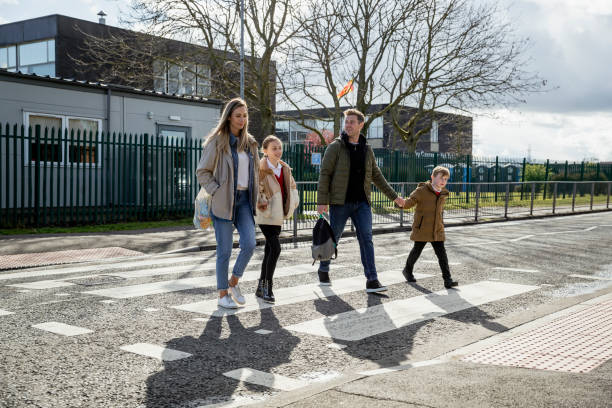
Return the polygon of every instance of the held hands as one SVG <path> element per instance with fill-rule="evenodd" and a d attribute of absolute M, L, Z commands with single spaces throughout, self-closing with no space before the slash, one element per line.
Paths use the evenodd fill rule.
<path fill-rule="evenodd" d="M 405 204 L 405 199 L 401 197 L 397 197 L 394 201 L 398 206 L 398 207 L 403 208 Z"/>
<path fill-rule="evenodd" d="M 327 213 L 329 209 L 329 206 L 327 205 L 318 205 L 317 208 L 318 213 L 320 214 Z"/>

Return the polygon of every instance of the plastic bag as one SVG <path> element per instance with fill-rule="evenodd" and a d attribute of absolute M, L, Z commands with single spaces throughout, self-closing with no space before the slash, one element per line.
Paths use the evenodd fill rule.
<path fill-rule="evenodd" d="M 211 196 L 206 192 L 204 188 L 201 188 L 195 200 L 195 208 L 193 222 L 195 228 L 199 230 L 206 230 L 214 225 L 210 214 Z"/>

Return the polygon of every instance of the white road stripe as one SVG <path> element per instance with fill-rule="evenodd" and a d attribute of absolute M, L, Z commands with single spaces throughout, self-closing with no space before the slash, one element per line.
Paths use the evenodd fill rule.
<path fill-rule="evenodd" d="M 355 341 L 379 334 L 422 321 L 504 298 L 535 290 L 538 286 L 486 281 L 483 281 L 449 290 L 445 290 L 412 298 L 393 301 L 378 305 L 312 320 L 285 327 L 285 329 L 315 335 L 350 341 Z"/>
<path fill-rule="evenodd" d="M 516 268 L 500 267 L 495 267 L 492 269 L 496 270 L 500 270 L 517 272 L 534 273 L 540 273 L 540 271 L 539 270 L 525 269 Z"/>
<path fill-rule="evenodd" d="M 10 312 L 10 311 L 0 309 L 0 316 L 2 316 L 14 314 L 14 312 Z"/>
<path fill-rule="evenodd" d="M 589 275 L 573 274 L 568 276 L 573 277 L 586 279 L 597 280 L 609 281 L 612 281 L 612 278 L 602 277 Z"/>
<path fill-rule="evenodd" d="M 32 327 L 57 334 L 67 336 L 73 336 L 91 333 L 94 331 L 85 328 L 74 326 L 58 322 L 46 322 L 41 324 L 32 325 Z"/>
<path fill-rule="evenodd" d="M 508 240 L 508 242 L 516 242 L 533 237 L 536 235 L 531 234 L 529 235 L 527 235 L 512 239 Z"/>
<path fill-rule="evenodd" d="M 205 276 L 158 282 L 127 286 L 102 289 L 82 292 L 86 294 L 102 296 L 119 299 L 145 296 L 199 288 L 216 287 L 216 276 Z M 290 267 L 280 268 L 275 272 L 275 277 L 292 276 L 316 271 L 316 267 L 314 267 L 310 264 L 302 264 Z M 252 273 L 246 275 L 241 278 L 241 282 L 259 280 L 259 274 Z M 336 267 L 346 267 L 343 264 Z"/>
<path fill-rule="evenodd" d="M 365 279 L 361 277 L 349 277 L 351 278 L 338 279 L 332 281 L 332 286 L 320 286 L 318 283 L 275 289 L 275 304 L 265 302 L 251 294 L 244 295 L 246 302 L 245 306 L 237 309 L 226 309 L 218 306 L 217 299 L 213 299 L 190 303 L 171 307 L 181 310 L 215 316 L 231 315 L 283 305 L 287 305 L 316 299 L 329 297 L 357 291 L 365 291 Z M 384 284 L 388 285 L 405 282 L 405 279 L 399 270 L 379 273 L 380 278 Z M 430 277 L 433 275 L 415 273 L 415 278 L 420 279 Z"/>
<path fill-rule="evenodd" d="M 424 260 L 422 261 L 416 261 L 419 262 L 431 264 L 437 264 L 440 262 L 436 260 Z M 454 266 L 461 265 L 461 263 L 455 262 L 449 262 L 450 267 L 451 266 Z"/>
<path fill-rule="evenodd" d="M 238 380 L 284 391 L 290 391 L 307 386 L 309 383 L 305 381 L 294 379 L 277 374 L 272 374 L 249 368 L 242 368 L 223 373 L 224 376 Z"/>
<path fill-rule="evenodd" d="M 359 374 L 367 376 L 371 376 L 381 374 L 406 370 L 412 368 L 435 365 L 444 362 L 440 360 L 432 359 L 434 360 L 428 360 L 419 362 L 403 364 L 395 366 L 359 372 Z"/>
<path fill-rule="evenodd" d="M 33 289 L 38 290 L 72 286 L 75 284 L 59 280 L 43 280 L 41 281 L 37 281 L 33 282 L 16 284 L 7 285 L 5 286 L 14 287 L 29 289 Z"/>
<path fill-rule="evenodd" d="M 174 264 L 188 262 L 201 265 L 209 264 L 212 262 L 196 257 L 186 257 L 163 258 L 159 259 L 149 257 L 146 261 L 130 259 L 125 261 L 92 265 L 85 265 L 73 267 L 46 269 L 42 270 L 26 271 L 4 274 L 0 274 L 0 281 L 4 280 L 19 279 L 35 277 L 87 272 L 93 271 L 99 274 L 118 270 L 144 266 L 150 266 Z"/>
<path fill-rule="evenodd" d="M 173 361 L 189 357 L 193 354 L 152 344 L 144 343 L 137 343 L 137 344 L 121 346 L 120 349 L 129 352 L 158 359 L 164 361 Z"/>

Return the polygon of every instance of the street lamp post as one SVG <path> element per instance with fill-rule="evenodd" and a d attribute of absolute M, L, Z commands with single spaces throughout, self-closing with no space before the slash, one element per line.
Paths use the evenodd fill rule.
<path fill-rule="evenodd" d="M 240 97 L 244 100 L 244 0 L 241 0 L 240 16 L 241 22 L 241 43 L 240 64 Z"/>

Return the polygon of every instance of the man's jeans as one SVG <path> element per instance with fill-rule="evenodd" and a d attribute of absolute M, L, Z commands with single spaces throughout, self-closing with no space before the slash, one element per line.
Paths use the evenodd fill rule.
<path fill-rule="evenodd" d="M 232 274 L 238 278 L 242 277 L 247 265 L 253 254 L 256 245 L 255 232 L 255 227 L 252 209 L 249 200 L 249 191 L 238 191 L 237 194 L 234 221 L 217 218 L 212 214 L 217 245 L 216 252 L 216 268 L 217 290 L 223 290 L 228 289 L 228 276 L 229 264 L 233 243 L 233 230 L 235 226 L 239 233 L 239 239 L 240 251 L 233 268 Z"/>
<path fill-rule="evenodd" d="M 333 231 L 337 241 L 338 241 L 346 225 L 347 219 L 351 219 L 355 227 L 360 249 L 361 260 L 364 268 L 364 272 L 367 280 L 372 280 L 377 279 L 377 275 L 374 256 L 374 248 L 372 240 L 372 214 L 370 205 L 365 201 L 354 203 L 346 203 L 343 205 L 330 205 L 330 210 L 329 214 L 331 227 Z M 329 272 L 330 266 L 330 261 L 321 261 L 319 270 L 323 272 Z"/>

